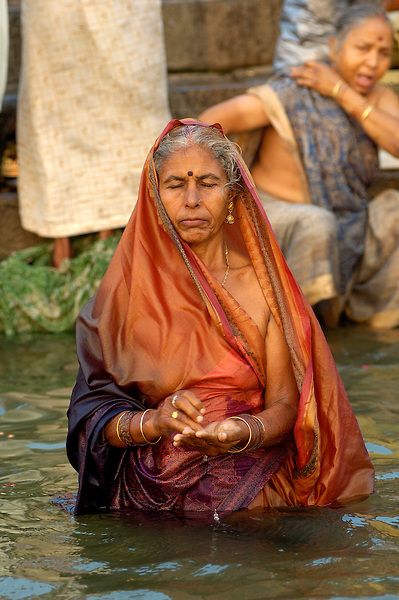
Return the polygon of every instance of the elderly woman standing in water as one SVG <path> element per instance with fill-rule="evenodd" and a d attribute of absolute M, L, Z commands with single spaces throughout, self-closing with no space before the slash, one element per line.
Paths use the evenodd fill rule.
<path fill-rule="evenodd" d="M 300 293 L 276 242 L 250 177 L 235 145 L 224 136 L 219 126 L 209 126 L 191 121 L 172 121 L 157 140 L 144 166 L 138 202 L 95 298 L 82 310 L 77 325 L 77 344 L 80 367 L 69 410 L 68 457 L 80 475 L 76 512 L 104 509 L 170 510 L 193 514 L 225 514 L 242 508 L 323 505 L 347 502 L 373 492 L 373 469 L 326 342 L 315 317 Z"/>

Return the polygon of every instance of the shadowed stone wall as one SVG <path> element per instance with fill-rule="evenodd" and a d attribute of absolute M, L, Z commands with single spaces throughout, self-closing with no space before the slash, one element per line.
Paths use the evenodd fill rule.
<path fill-rule="evenodd" d="M 165 38 L 169 76 L 170 101 L 172 113 L 178 117 L 195 116 L 209 105 L 240 93 L 250 86 L 262 82 L 270 74 L 280 15 L 281 0 L 163 0 L 163 11 Z"/>

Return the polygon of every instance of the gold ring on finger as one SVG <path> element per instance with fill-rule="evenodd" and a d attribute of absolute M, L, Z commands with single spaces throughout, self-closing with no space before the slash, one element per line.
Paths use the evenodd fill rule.
<path fill-rule="evenodd" d="M 178 397 L 176 393 L 172 398 L 172 401 L 171 402 L 174 408 L 175 407 L 176 409 L 176 401 Z"/>
<path fill-rule="evenodd" d="M 176 410 L 172 412 L 171 416 L 173 419 L 177 419 L 179 414 L 177 410 Z"/>

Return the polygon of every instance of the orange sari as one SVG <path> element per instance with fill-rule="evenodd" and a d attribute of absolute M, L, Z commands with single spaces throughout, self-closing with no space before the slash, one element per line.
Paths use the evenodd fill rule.
<path fill-rule="evenodd" d="M 236 224 L 224 226 L 226 239 L 238 240 L 250 256 L 266 301 L 287 342 L 300 396 L 297 418 L 291 442 L 283 446 L 204 460 L 200 453 L 175 447 L 168 438 L 156 445 L 119 450 L 109 448 L 103 439 L 103 428 L 107 421 L 126 408 L 156 407 L 169 395 L 180 389 L 191 389 L 204 401 L 207 420 L 217 420 L 245 412 L 254 414 L 264 410 L 265 370 L 265 342 L 255 324 L 235 300 L 212 276 L 191 249 L 176 234 L 159 197 L 153 154 L 163 136 L 175 127 L 196 122 L 185 120 L 170 122 L 153 147 L 144 166 L 138 201 L 96 297 L 82 311 L 77 323 L 77 346 L 81 368 L 69 410 L 68 457 L 79 473 L 78 512 L 102 508 L 156 510 L 169 509 L 227 511 L 256 506 L 328 505 L 347 502 L 371 494 L 374 484 L 373 469 L 360 432 L 326 341 L 312 310 L 304 299 L 286 264 L 257 195 L 250 175 L 244 163 L 240 163 L 244 190 L 236 205 Z"/>

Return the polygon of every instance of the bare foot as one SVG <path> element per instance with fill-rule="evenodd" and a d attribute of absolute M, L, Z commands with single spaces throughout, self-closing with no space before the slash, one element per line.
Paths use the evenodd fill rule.
<path fill-rule="evenodd" d="M 64 260 L 71 257 L 71 247 L 69 238 L 57 238 L 54 240 L 53 255 L 53 266 L 58 269 L 62 264 Z"/>

